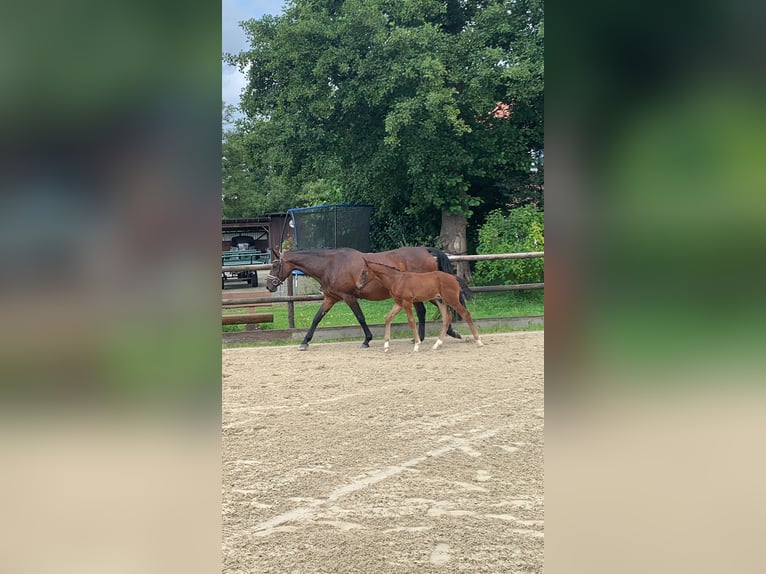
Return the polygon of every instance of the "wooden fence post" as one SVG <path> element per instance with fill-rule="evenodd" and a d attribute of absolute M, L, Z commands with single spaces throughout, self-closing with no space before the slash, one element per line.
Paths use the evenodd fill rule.
<path fill-rule="evenodd" d="M 288 326 L 291 330 L 295 328 L 294 313 L 294 301 L 288 301 Z M 294 293 L 293 283 L 294 279 L 294 275 L 291 273 L 288 278 L 287 285 L 287 296 L 292 297 Z"/>

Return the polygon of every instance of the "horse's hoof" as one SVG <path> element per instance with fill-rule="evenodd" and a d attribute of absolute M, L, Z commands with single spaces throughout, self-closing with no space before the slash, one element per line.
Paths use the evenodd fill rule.
<path fill-rule="evenodd" d="M 363 343 L 360 345 L 360 349 L 369 349 L 369 344 L 367 343 Z"/>
<path fill-rule="evenodd" d="M 437 339 L 437 340 L 433 346 L 432 347 L 433 350 L 437 350 L 443 343 L 444 342 L 440 339 Z"/>
<path fill-rule="evenodd" d="M 420 346 L 416 345 L 413 350 L 413 352 L 419 352 L 419 347 Z"/>
<path fill-rule="evenodd" d="M 480 339 L 476 341 L 477 346 L 484 346 L 484 344 Z"/>
<path fill-rule="evenodd" d="M 299 346 L 299 350 L 304 351 L 308 349 L 309 345 L 307 343 L 303 343 Z"/>

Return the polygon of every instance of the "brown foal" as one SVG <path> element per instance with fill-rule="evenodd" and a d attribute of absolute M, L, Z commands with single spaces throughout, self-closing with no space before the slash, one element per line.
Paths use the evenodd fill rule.
<path fill-rule="evenodd" d="M 421 340 L 418 334 L 412 311 L 412 304 L 429 301 L 435 303 L 439 308 L 442 318 L 442 330 L 432 349 L 438 349 L 443 343 L 443 339 L 451 323 L 451 316 L 447 306 L 452 307 L 467 323 L 478 345 L 483 345 L 470 313 L 464 305 L 464 295 L 473 296 L 465 283 L 461 284 L 455 275 L 440 271 L 423 272 L 419 273 L 400 271 L 390 266 L 365 259 L 365 265 L 357 282 L 357 289 L 361 290 L 369 281 L 376 279 L 388 290 L 395 303 L 393 307 L 386 317 L 384 344 L 384 352 L 389 351 L 391 321 L 398 312 L 404 309 L 415 340 L 414 352 L 418 351 Z"/>

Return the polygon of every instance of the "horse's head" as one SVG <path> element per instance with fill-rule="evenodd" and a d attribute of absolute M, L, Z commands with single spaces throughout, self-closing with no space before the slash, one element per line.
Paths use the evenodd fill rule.
<path fill-rule="evenodd" d="M 266 287 L 269 292 L 275 292 L 279 286 L 289 275 L 291 271 L 290 265 L 285 263 L 283 258 L 279 257 L 278 252 L 274 251 L 275 258 L 272 261 L 272 265 L 266 280 Z"/>

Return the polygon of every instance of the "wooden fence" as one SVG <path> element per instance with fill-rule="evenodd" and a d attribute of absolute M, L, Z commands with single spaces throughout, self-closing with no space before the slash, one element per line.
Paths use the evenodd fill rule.
<path fill-rule="evenodd" d="M 294 295 L 292 280 L 285 283 L 287 290 L 287 296 L 282 296 L 222 299 L 222 306 L 226 308 L 250 306 L 274 303 L 288 303 L 288 325 L 290 329 L 294 329 L 294 302 L 321 301 L 324 297 L 320 295 Z M 534 258 L 544 258 L 544 252 L 527 252 L 523 253 L 460 255 L 448 255 L 450 261 L 469 261 Z M 270 322 L 274 319 L 272 314 L 252 314 L 248 315 L 223 315 L 221 324 L 248 324 L 264 322 Z M 474 293 L 520 290 L 544 289 L 544 283 L 529 283 L 524 284 L 470 287 Z M 258 264 L 254 265 L 230 266 L 222 267 L 222 271 L 250 271 L 267 270 L 271 268 L 271 264 Z"/>

